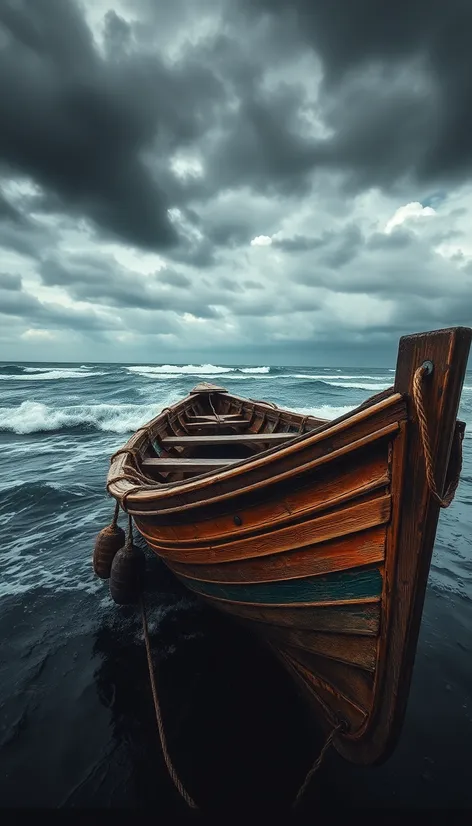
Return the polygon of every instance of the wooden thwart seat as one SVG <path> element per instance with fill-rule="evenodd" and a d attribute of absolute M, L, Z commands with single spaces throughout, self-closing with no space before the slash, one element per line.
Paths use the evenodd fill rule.
<path fill-rule="evenodd" d="M 264 433 L 254 434 L 249 434 L 211 435 L 206 436 L 202 435 L 192 436 L 183 435 L 179 436 L 165 437 L 161 439 L 161 445 L 166 448 L 170 447 L 181 446 L 185 447 L 215 445 L 224 445 L 256 443 L 264 443 L 279 444 L 285 441 L 293 439 L 299 434 L 295 433 Z"/>
<path fill-rule="evenodd" d="M 245 421 L 245 419 L 241 419 L 241 413 L 237 413 L 233 414 L 225 414 L 216 416 L 214 415 L 188 415 L 188 421 L 193 423 L 200 422 L 207 422 L 216 423 L 219 421 L 230 421 L 235 419 L 238 420 Z"/>
<path fill-rule="evenodd" d="M 218 421 L 216 418 L 212 417 L 205 420 L 197 421 L 189 420 L 186 424 L 187 429 L 198 430 L 212 429 L 219 426 L 244 428 L 249 426 L 251 420 L 238 418 L 232 419 L 225 419 Z"/>
<path fill-rule="evenodd" d="M 151 472 L 155 471 L 165 473 L 173 471 L 189 472 L 193 473 L 198 472 L 205 472 L 220 469 L 232 464 L 240 460 L 232 458 L 185 458 L 174 457 L 170 458 L 150 458 L 142 460 L 142 466 L 143 470 Z"/>

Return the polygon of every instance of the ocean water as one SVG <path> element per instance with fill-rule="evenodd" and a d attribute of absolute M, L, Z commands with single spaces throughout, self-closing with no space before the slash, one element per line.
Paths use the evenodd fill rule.
<path fill-rule="evenodd" d="M 121 446 L 131 432 L 186 393 L 201 379 L 214 380 L 240 395 L 269 400 L 298 411 L 330 418 L 342 414 L 393 382 L 394 369 L 227 367 L 213 365 L 0 364 L 0 807 L 150 807 L 159 815 L 186 815 L 186 809 L 169 780 L 159 746 L 149 685 L 140 618 L 134 607 L 118 608 L 110 599 L 107 585 L 93 577 L 91 555 L 96 532 L 109 522 L 113 508 L 103 489 L 111 453 Z M 181 778 L 203 811 L 279 811 L 292 800 L 320 746 L 319 735 L 287 676 L 263 649 L 227 620 L 198 605 L 154 558 L 148 557 L 150 631 L 169 746 Z M 462 479 L 453 505 L 441 514 L 431 569 L 408 711 L 400 743 L 391 760 L 378 768 L 354 768 L 331 750 L 306 795 L 300 811 L 313 814 L 321 807 L 471 807 L 472 703 L 472 374 L 467 374 L 459 416 L 467 422 Z"/>

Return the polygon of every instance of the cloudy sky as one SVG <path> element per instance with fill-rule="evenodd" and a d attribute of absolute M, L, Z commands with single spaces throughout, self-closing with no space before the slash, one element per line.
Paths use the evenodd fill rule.
<path fill-rule="evenodd" d="M 392 364 L 399 334 L 472 322 L 472 4 L 466 0 L 290 0 L 0 0 L 0 359 L 279 363 L 294 364 Z"/>

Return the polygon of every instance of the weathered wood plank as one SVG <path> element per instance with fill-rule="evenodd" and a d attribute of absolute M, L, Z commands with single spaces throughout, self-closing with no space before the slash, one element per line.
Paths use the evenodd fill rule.
<path fill-rule="evenodd" d="M 185 563 L 168 563 L 171 570 L 188 578 L 194 578 L 200 581 L 224 583 L 247 583 L 270 582 L 281 579 L 286 580 L 325 574 L 383 561 L 385 554 L 385 542 L 386 532 L 385 527 L 376 528 L 339 540 L 334 540 L 311 548 L 275 554 L 260 558 L 248 558 L 242 561 L 205 565 L 193 565 Z"/>
<path fill-rule="evenodd" d="M 265 556 L 316 544 L 358 532 L 384 524 L 389 521 L 391 504 L 390 496 L 386 495 L 309 520 L 245 539 L 193 548 L 189 548 L 161 546 L 141 523 L 137 522 L 138 527 L 151 548 L 164 558 L 174 562 L 204 563 L 233 561 L 256 556 Z"/>
<path fill-rule="evenodd" d="M 328 634 L 297 629 L 283 628 L 274 628 L 270 626 L 262 626 L 256 632 L 285 650 L 287 648 L 296 648 L 366 670 L 374 673 L 377 661 L 377 638 L 362 636 Z"/>
<path fill-rule="evenodd" d="M 167 437 L 163 438 L 161 442 L 163 446 L 167 448 L 176 446 L 189 447 L 214 445 L 218 446 L 238 444 L 265 443 L 276 444 L 285 442 L 295 438 L 298 434 L 282 433 L 262 433 L 260 434 L 233 434 L 202 436 L 193 436 Z"/>
<path fill-rule="evenodd" d="M 378 567 L 349 571 L 337 572 L 323 576 L 309 577 L 302 579 L 284 581 L 229 585 L 211 582 L 202 582 L 179 575 L 179 579 L 192 591 L 228 601 L 280 605 L 298 603 L 333 603 L 353 599 L 380 598 L 383 579 Z"/>
<path fill-rule="evenodd" d="M 289 657 L 280 649 L 274 645 L 270 645 L 274 654 L 295 681 L 315 715 L 321 728 L 324 732 L 326 737 L 332 731 L 333 727 L 339 723 L 339 720 L 331 708 L 323 702 L 314 689 L 312 684 L 308 682 Z M 337 746 L 338 735 L 334 739 L 334 745 Z"/>
<path fill-rule="evenodd" d="M 201 395 L 206 396 L 213 393 L 228 393 L 228 390 L 222 386 L 211 383 L 210 382 L 202 381 L 195 386 L 191 391 L 190 389 L 190 395 Z"/>
<path fill-rule="evenodd" d="M 240 430 L 249 427 L 250 422 L 246 419 L 236 419 L 226 420 L 223 422 L 219 423 L 215 421 L 206 421 L 197 422 L 189 421 L 186 426 L 189 432 L 201 430 L 213 430 L 221 427 L 228 428 L 236 428 Z"/>
<path fill-rule="evenodd" d="M 378 601 L 369 603 L 361 602 L 327 606 L 265 607 L 254 605 L 238 605 L 221 601 L 217 603 L 218 609 L 232 615 L 237 618 L 250 620 L 275 626 L 295 628 L 336 633 L 372 636 L 378 636 L 380 625 L 380 605 Z M 215 605 L 210 598 L 202 597 L 210 604 Z"/>
<path fill-rule="evenodd" d="M 321 679 L 318 675 L 314 674 L 296 660 L 286 651 L 282 651 L 292 664 L 303 676 L 326 706 L 340 719 L 344 720 L 348 725 L 348 730 L 353 733 L 361 728 L 365 721 L 367 716 L 366 712 L 360 708 L 332 686 Z"/>
<path fill-rule="evenodd" d="M 162 472 L 166 473 L 171 471 L 188 472 L 194 472 L 214 470 L 233 464 L 239 460 L 232 458 L 216 458 L 212 459 L 206 458 L 198 459 L 194 459 L 182 457 L 172 457 L 168 458 L 152 458 L 144 459 L 141 464 L 143 470 L 149 473 L 158 472 Z"/>
<path fill-rule="evenodd" d="M 241 419 L 241 413 L 234 413 L 230 414 L 219 414 L 217 419 L 214 414 L 212 415 L 188 415 L 187 418 L 188 423 L 199 423 L 204 422 L 213 423 L 217 423 L 221 421 L 230 421 L 236 419 Z"/>
<path fill-rule="evenodd" d="M 372 710 L 374 682 L 372 673 L 304 650 L 300 648 L 287 648 L 286 653 L 303 666 L 312 674 L 320 678 L 326 683 L 332 686 L 346 697 L 354 702 L 367 713 Z"/>
<path fill-rule="evenodd" d="M 176 542 L 185 547 L 191 547 L 202 542 L 217 541 L 234 536 L 244 536 L 263 528 L 290 523 L 303 516 L 307 517 L 347 503 L 363 494 L 389 484 L 388 452 L 386 443 L 381 443 L 374 446 L 372 452 L 353 455 L 349 462 L 325 466 L 312 474 L 310 483 L 296 489 L 287 490 L 277 498 L 226 514 L 216 515 L 201 522 L 188 524 L 176 521 L 171 525 L 157 525 L 150 529 L 148 524 L 145 529 L 161 546 Z"/>

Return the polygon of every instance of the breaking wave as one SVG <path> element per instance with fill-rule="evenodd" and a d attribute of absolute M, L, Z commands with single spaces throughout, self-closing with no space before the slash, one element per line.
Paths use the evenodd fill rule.
<path fill-rule="evenodd" d="M 42 381 L 45 380 L 70 379 L 96 377 L 106 374 L 98 371 L 93 372 L 84 370 L 80 368 L 74 369 L 56 369 L 52 370 L 48 368 L 26 368 L 24 373 L 6 374 L 0 374 L 0 380 L 10 380 L 20 381 L 29 380 L 27 381 L 36 380 Z"/>
<path fill-rule="evenodd" d="M 231 372 L 235 369 L 231 367 L 221 367 L 209 364 L 203 365 L 192 365 L 178 366 L 165 364 L 158 366 L 131 366 L 125 367 L 128 371 L 141 374 L 158 375 L 163 374 L 167 376 L 170 374 L 177 376 L 184 375 L 207 375 L 222 374 Z"/>
<path fill-rule="evenodd" d="M 270 367 L 265 366 L 261 367 L 256 367 L 238 368 L 239 371 L 246 374 L 266 374 L 270 373 Z"/>
<path fill-rule="evenodd" d="M 158 414 L 162 408 L 176 400 L 175 395 L 161 405 L 151 404 L 141 405 L 128 403 L 124 404 L 86 404 L 62 407 L 55 407 L 34 401 L 25 401 L 15 408 L 0 407 L 0 431 L 9 431 L 19 435 L 83 427 L 100 431 L 122 434 L 132 432 Z"/>
<path fill-rule="evenodd" d="M 343 384 L 338 386 L 351 386 L 344 383 L 344 380 L 353 380 L 351 379 L 359 380 L 366 379 L 378 382 L 383 377 L 368 375 L 359 375 L 361 374 L 353 375 L 351 374 L 345 375 L 337 373 L 336 375 L 320 374 L 285 374 L 285 377 L 307 379 L 320 380 L 325 382 L 329 382 L 332 380 L 343 380 Z"/>
<path fill-rule="evenodd" d="M 210 364 L 198 365 L 185 365 L 181 366 L 165 364 L 167 365 L 147 366 L 127 366 L 125 370 L 145 376 L 172 378 L 189 375 L 201 376 L 233 374 L 241 373 L 262 375 L 270 373 L 270 367 L 266 366 L 258 367 L 230 367 L 218 366 Z"/>
<path fill-rule="evenodd" d="M 334 382 L 328 381 L 326 382 L 322 382 L 330 386 L 335 387 L 377 391 L 386 390 L 389 386 L 387 382 L 379 383 L 343 382 Z"/>

